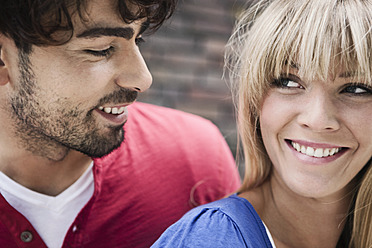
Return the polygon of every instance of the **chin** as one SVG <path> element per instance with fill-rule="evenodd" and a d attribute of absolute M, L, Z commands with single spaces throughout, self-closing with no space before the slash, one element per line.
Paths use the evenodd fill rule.
<path fill-rule="evenodd" d="M 89 138 L 82 142 L 80 142 L 78 146 L 71 146 L 71 148 L 80 152 L 90 157 L 95 158 L 100 158 L 105 156 L 109 154 L 115 150 L 115 149 L 119 148 L 124 140 L 124 130 L 121 128 L 114 131 L 112 129 L 109 134 L 103 135 L 97 135 L 99 134 L 89 136 Z"/>
<path fill-rule="evenodd" d="M 329 179 L 327 183 L 322 180 L 297 179 L 296 181 L 287 182 L 286 184 L 289 189 L 296 194 L 302 197 L 309 198 L 325 198 L 331 196 L 336 193 L 336 189 L 334 185 L 333 186 L 330 184 L 330 180 Z"/>
<path fill-rule="evenodd" d="M 122 142 L 109 146 L 100 147 L 94 150 L 92 149 L 86 150 L 80 149 L 76 149 L 80 152 L 90 157 L 95 158 L 101 158 L 109 154 L 115 150 L 120 147 Z"/>

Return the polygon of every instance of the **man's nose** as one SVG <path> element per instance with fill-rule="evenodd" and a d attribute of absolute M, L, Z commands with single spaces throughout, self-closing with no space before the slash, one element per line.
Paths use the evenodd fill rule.
<path fill-rule="evenodd" d="M 146 91 L 150 87 L 152 83 L 152 77 L 144 60 L 138 48 L 134 46 L 128 53 L 128 51 L 124 54 L 118 58 L 118 64 L 120 68 L 119 75 L 115 78 L 115 83 L 121 87 L 130 89 L 135 91 L 142 92 Z"/>
<path fill-rule="evenodd" d="M 338 117 L 338 110 L 336 105 L 333 101 L 331 96 L 329 96 L 326 92 L 322 92 L 318 91 L 318 93 L 310 95 L 303 103 L 301 113 L 298 117 L 298 121 L 300 125 L 313 131 L 318 132 L 326 132 L 335 131 L 340 128 L 340 123 Z"/>

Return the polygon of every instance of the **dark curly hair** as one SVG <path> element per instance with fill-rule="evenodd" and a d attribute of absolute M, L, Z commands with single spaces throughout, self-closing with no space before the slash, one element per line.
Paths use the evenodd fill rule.
<path fill-rule="evenodd" d="M 0 0 L 0 32 L 14 40 L 17 47 L 22 51 L 26 53 L 30 52 L 31 46 L 36 45 L 40 46 L 45 45 L 60 45 L 69 41 L 73 34 L 74 29 L 71 15 L 76 12 L 83 21 L 87 5 L 89 0 Z M 128 24 L 139 19 L 146 18 L 150 26 L 150 30 L 154 31 L 161 26 L 163 22 L 171 16 L 175 8 L 176 0 L 117 0 L 117 7 L 121 17 Z M 52 35 L 58 31 L 70 32 L 70 36 L 62 40 L 56 40 Z M 137 11 L 133 12 L 129 9 L 129 5 L 139 6 Z"/>

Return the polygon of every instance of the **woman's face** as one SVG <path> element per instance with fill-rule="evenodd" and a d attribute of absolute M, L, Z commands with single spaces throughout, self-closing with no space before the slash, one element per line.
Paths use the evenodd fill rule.
<path fill-rule="evenodd" d="M 263 141 L 268 154 L 274 166 L 273 175 L 278 181 L 288 189 L 302 196 L 320 198 L 332 196 L 337 198 L 348 192 L 347 186 L 356 175 L 371 158 L 372 154 L 372 88 L 361 81 L 355 81 L 350 77 L 356 73 L 341 70 L 337 75 L 331 76 L 327 81 L 315 80 L 310 81 L 299 77 L 295 69 L 291 69 L 289 75 L 276 80 L 264 99 L 260 115 L 260 122 Z"/>

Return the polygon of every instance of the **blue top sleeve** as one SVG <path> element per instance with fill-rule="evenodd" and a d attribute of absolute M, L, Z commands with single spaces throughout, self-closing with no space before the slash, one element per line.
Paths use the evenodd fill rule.
<path fill-rule="evenodd" d="M 164 248 L 193 248 L 197 247 L 210 248 L 246 247 L 239 229 L 229 216 L 228 216 L 219 210 L 215 209 L 203 209 L 195 213 L 196 211 L 190 212 L 179 221 L 166 230 L 160 238 L 152 247 L 155 248 L 159 247 Z"/>
<path fill-rule="evenodd" d="M 254 248 L 259 248 L 263 247 L 272 248 L 271 244 L 263 224 L 257 213 L 248 201 L 235 195 L 229 197 L 209 204 L 203 205 L 192 210 L 185 214 L 181 219 L 166 230 L 156 243 L 153 244 L 152 248 L 196 248 L 200 247 L 205 248 L 239 248 L 243 247 Z"/>

